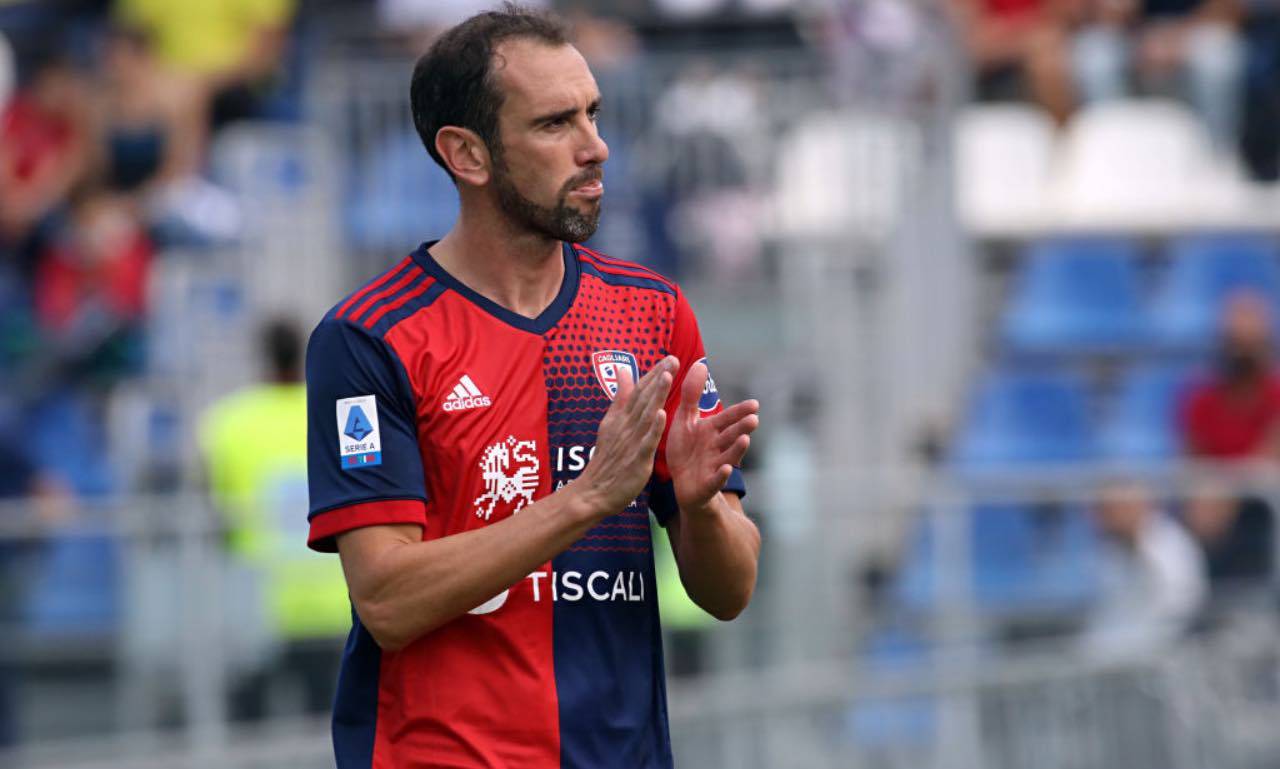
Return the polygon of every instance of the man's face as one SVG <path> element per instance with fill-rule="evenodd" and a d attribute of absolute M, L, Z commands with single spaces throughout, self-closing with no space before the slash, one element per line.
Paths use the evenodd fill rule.
<path fill-rule="evenodd" d="M 1229 378 L 1250 379 L 1265 375 L 1269 367 L 1271 354 L 1271 315 L 1265 299 L 1255 294 L 1241 294 L 1229 299 L 1223 318 L 1220 356 L 1222 365 Z"/>
<path fill-rule="evenodd" d="M 1149 516 L 1153 514 L 1152 503 L 1145 489 L 1137 484 L 1125 483 L 1110 486 L 1101 490 L 1098 507 L 1101 528 L 1108 534 L 1126 544 L 1133 545 L 1137 540 Z"/>
<path fill-rule="evenodd" d="M 505 97 L 498 116 L 498 146 L 490 148 L 493 159 L 492 183 L 500 209 L 519 226 L 554 239 L 579 243 L 589 238 L 597 228 L 603 191 L 603 165 L 609 150 L 596 131 L 595 117 L 601 96 L 584 58 L 571 46 L 551 46 L 535 41 L 516 39 L 501 44 L 495 52 L 495 79 Z"/>

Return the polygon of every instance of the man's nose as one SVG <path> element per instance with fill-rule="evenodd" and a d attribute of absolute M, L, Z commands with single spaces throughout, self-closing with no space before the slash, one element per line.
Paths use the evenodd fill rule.
<path fill-rule="evenodd" d="M 586 134 L 583 146 L 578 150 L 576 160 L 579 165 L 583 166 L 603 164 L 609 157 L 608 145 L 599 134 L 594 124 L 592 124 Z"/>

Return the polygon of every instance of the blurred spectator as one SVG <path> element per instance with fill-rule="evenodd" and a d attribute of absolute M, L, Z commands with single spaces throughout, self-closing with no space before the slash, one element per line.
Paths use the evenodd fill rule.
<path fill-rule="evenodd" d="M 1280 181 L 1280 0 L 1253 0 L 1246 5 L 1245 35 L 1247 51 L 1242 139 L 1243 157 L 1250 172 L 1256 180 L 1272 182 Z"/>
<path fill-rule="evenodd" d="M 236 120 L 256 117 L 284 56 L 288 31 L 294 12 L 294 0 L 183 0 L 117 0 L 116 17 L 125 26 L 142 30 L 152 38 L 159 61 L 173 71 L 193 77 L 200 83 L 208 97 L 211 125 L 216 128 Z"/>
<path fill-rule="evenodd" d="M 1102 555 L 1099 602 L 1085 628 L 1083 641 L 1086 652 L 1101 656 L 1141 653 L 1169 642 L 1188 629 L 1206 594 L 1205 566 L 1201 554 L 1186 531 L 1160 511 L 1143 485 L 1133 482 L 1120 482 L 1107 485 L 1101 492 L 1097 512 L 1099 524 L 1107 539 Z"/>
<path fill-rule="evenodd" d="M 1237 0 L 1086 0 L 1089 25 L 1076 36 L 1073 53 L 1075 78 L 1083 99 L 1088 102 L 1125 97 L 1134 91 L 1130 87 L 1131 76 L 1142 94 L 1183 96 L 1200 115 L 1220 149 L 1233 148 L 1239 128 L 1240 88 L 1245 54 L 1239 32 L 1239 9 Z"/>
<path fill-rule="evenodd" d="M 64 59 L 54 57 L 45 60 L 38 68 L 27 87 L 20 90 L 0 115 L 0 241 L 20 250 L 23 258 L 30 258 L 31 250 L 22 244 L 32 237 L 35 229 L 67 196 L 72 187 L 83 175 L 94 146 L 85 83 Z"/>
<path fill-rule="evenodd" d="M 1216 484 L 1204 484 L 1195 491 L 1186 508 L 1185 521 L 1205 554 L 1210 582 L 1217 599 L 1241 588 L 1266 585 L 1271 572 L 1273 557 L 1274 525 L 1269 507 L 1259 499 L 1238 499 L 1229 489 Z"/>
<path fill-rule="evenodd" d="M 239 204 L 228 192 L 199 176 L 207 133 L 205 107 L 199 87 L 192 78 L 162 68 L 157 61 L 148 34 L 140 29 L 117 27 L 107 32 L 103 54 L 99 117 L 100 148 L 97 169 L 111 189 L 131 195 L 143 212 L 152 234 L 166 244 L 198 245 L 235 239 L 240 232 Z"/>
<path fill-rule="evenodd" d="M 109 186 L 121 192 L 137 192 L 195 174 L 199 170 L 204 128 L 201 105 L 190 82 L 158 66 L 147 33 L 139 29 L 115 28 L 107 33 L 103 54 L 102 110 L 103 172 Z"/>
<path fill-rule="evenodd" d="M 830 59 L 836 105 L 841 105 L 867 94 L 875 94 L 897 100 L 920 95 L 930 71 L 930 58 L 942 50 L 942 36 L 950 33 L 937 19 L 949 11 L 963 15 L 964 7 L 954 3 L 922 4 L 897 0 L 832 0 L 823 11 L 806 14 L 809 20 L 800 27 L 802 34 L 812 39 Z"/>
<path fill-rule="evenodd" d="M 951 8 L 964 45 L 975 71 L 977 96 L 982 100 L 1007 100 L 1013 98 L 1029 98 L 1039 104 L 1060 123 L 1065 121 L 1074 107 L 1074 96 L 1071 82 L 1068 23 L 1073 0 L 951 0 Z"/>
<path fill-rule="evenodd" d="M 70 201 L 69 227 L 53 239 L 38 261 L 33 288 L 35 313 L 44 338 L 50 342 L 47 352 L 56 356 L 66 372 L 75 378 L 88 377 L 107 383 L 136 371 L 152 251 L 151 244 L 129 201 L 96 185 L 87 184 L 76 190 Z"/>
<path fill-rule="evenodd" d="M 654 224 L 649 235 L 650 253 L 666 254 L 667 263 L 652 261 L 655 268 L 670 274 L 687 275 L 689 266 L 719 280 L 741 279 L 759 269 L 762 217 L 765 194 L 755 185 L 751 138 L 764 130 L 760 88 L 751 73 L 696 64 L 685 69 L 656 100 L 654 122 L 660 133 L 649 150 L 647 171 L 657 182 L 646 205 L 651 207 Z M 681 263 L 685 256 L 700 258 L 700 263 Z"/>
<path fill-rule="evenodd" d="M 1216 372 L 1191 388 L 1181 406 L 1180 417 L 1184 444 L 1190 457 L 1207 460 L 1275 463 L 1280 457 L 1280 372 L 1273 363 L 1272 316 L 1265 299 L 1255 293 L 1234 294 L 1224 311 Z M 1187 522 L 1205 551 L 1215 588 L 1230 587 L 1243 581 L 1267 579 L 1271 571 L 1274 528 L 1271 509 L 1264 500 L 1236 494 L 1211 482 L 1195 490 L 1187 510 Z"/>
<path fill-rule="evenodd" d="M 295 684 L 302 690 L 304 710 L 314 714 L 327 712 L 332 702 L 341 644 L 337 639 L 351 627 L 351 617 L 344 577 L 339 562 L 297 546 L 307 527 L 306 396 L 302 376 L 303 337 L 291 322 L 278 320 L 265 325 L 260 341 L 266 381 L 233 394 L 212 405 L 201 420 L 200 435 L 210 490 L 227 530 L 234 600 L 227 624 L 229 650 L 239 679 L 232 689 L 232 716 L 237 719 L 257 720 L 267 715 L 269 701 L 282 684 Z"/>
<path fill-rule="evenodd" d="M 1193 457 L 1218 460 L 1259 459 L 1274 461 L 1280 457 L 1280 372 L 1273 363 L 1272 316 L 1266 300 L 1258 294 L 1244 292 L 1232 296 L 1225 306 L 1216 371 L 1192 388 L 1181 405 L 1180 418 L 1185 448 Z"/>

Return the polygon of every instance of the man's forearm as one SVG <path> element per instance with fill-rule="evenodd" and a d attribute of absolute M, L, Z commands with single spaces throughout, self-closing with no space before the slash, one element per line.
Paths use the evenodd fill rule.
<path fill-rule="evenodd" d="M 669 526 L 682 581 L 691 599 L 710 614 L 721 620 L 731 620 L 746 608 L 754 591 L 761 538 L 755 525 L 742 511 L 737 495 L 716 494 L 705 510 L 682 510 Z"/>
<path fill-rule="evenodd" d="M 504 520 L 479 529 L 428 541 L 388 541 L 385 531 L 377 533 L 358 529 L 343 535 L 339 541 L 353 602 L 364 625 L 383 649 L 396 650 L 482 604 L 517 583 L 582 537 L 601 517 L 571 484 Z M 353 564 L 364 564 L 357 574 Z"/>
<path fill-rule="evenodd" d="M 652 475 L 655 454 L 665 423 L 663 408 L 677 361 L 664 358 L 636 383 L 620 377 L 616 396 L 599 424 L 596 451 L 581 474 L 570 484 L 505 519 L 478 529 L 425 541 L 417 525 L 372 526 L 345 532 L 337 542 L 351 596 L 361 620 L 382 648 L 396 650 L 506 591 L 583 537 L 598 521 L 625 508 L 642 490 Z"/>

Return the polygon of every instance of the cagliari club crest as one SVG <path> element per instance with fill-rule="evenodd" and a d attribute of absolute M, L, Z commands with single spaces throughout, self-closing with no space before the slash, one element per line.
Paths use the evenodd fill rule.
<path fill-rule="evenodd" d="M 634 356 L 628 352 L 615 350 L 595 351 L 592 357 L 593 368 L 599 382 L 606 393 L 611 400 L 616 397 L 618 390 L 618 380 L 625 370 L 629 369 L 632 383 L 637 382 L 640 376 L 638 365 Z"/>

